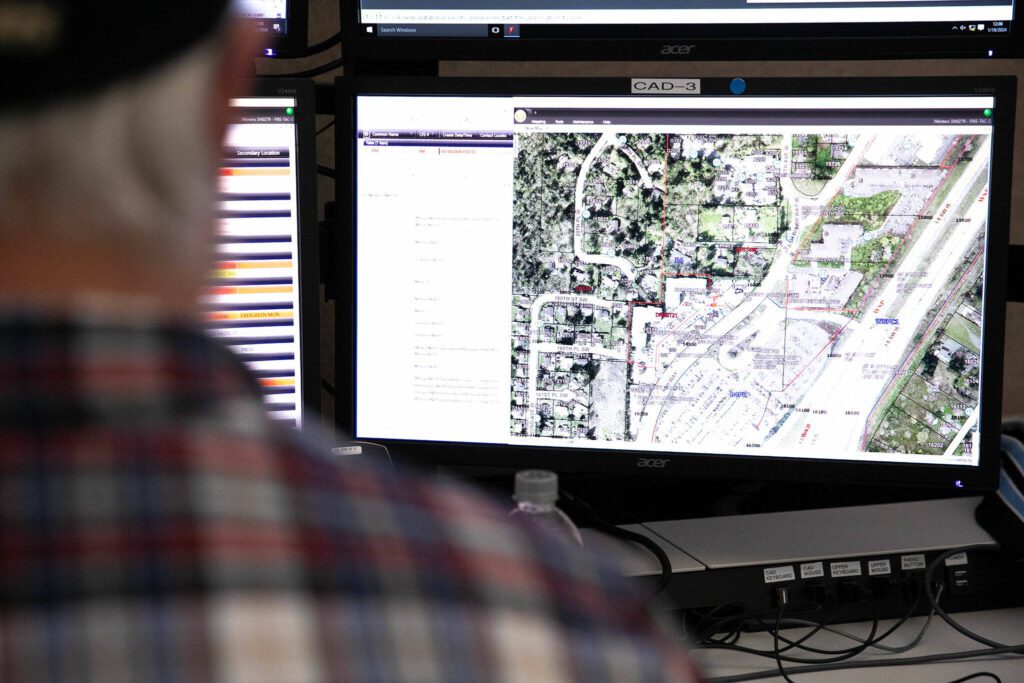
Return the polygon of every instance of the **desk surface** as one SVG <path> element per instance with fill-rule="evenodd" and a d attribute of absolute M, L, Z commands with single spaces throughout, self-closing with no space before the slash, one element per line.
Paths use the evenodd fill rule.
<path fill-rule="evenodd" d="M 997 674 L 1004 683 L 1024 681 L 1024 656 L 992 656 L 961 661 L 893 667 L 855 669 L 806 674 L 790 673 L 798 664 L 786 664 L 787 673 L 798 683 L 814 681 L 832 683 L 869 683 L 874 681 L 890 683 L 942 683 L 975 673 L 987 671 Z M 1008 645 L 1024 644 L 1024 607 L 950 615 L 959 623 L 978 634 Z M 959 634 L 936 616 L 920 644 L 905 654 L 885 655 L 871 648 L 851 661 L 903 658 L 981 649 L 985 647 Z M 733 676 L 777 669 L 774 660 L 744 653 L 722 650 L 697 650 L 691 653 L 701 666 L 706 677 Z M 926 618 L 918 617 L 909 620 L 883 643 L 894 647 L 909 643 L 922 628 Z M 854 642 L 832 633 L 818 633 L 806 644 L 826 649 L 837 649 L 855 646 Z M 739 645 L 771 651 L 773 645 L 771 634 L 751 633 L 740 637 Z M 864 637 L 869 633 L 870 623 L 836 625 L 840 629 Z M 807 631 L 796 628 L 781 631 L 792 639 Z M 883 620 L 880 627 L 880 633 L 893 624 L 895 620 Z M 823 655 L 789 652 L 795 656 L 814 658 Z M 762 680 L 782 681 L 777 672 L 774 677 Z"/>

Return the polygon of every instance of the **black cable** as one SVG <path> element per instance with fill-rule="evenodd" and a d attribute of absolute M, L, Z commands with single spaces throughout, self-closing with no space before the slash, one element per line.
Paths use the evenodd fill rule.
<path fill-rule="evenodd" d="M 318 136 L 325 132 L 327 130 L 334 126 L 336 122 L 336 119 L 332 119 L 332 120 L 316 131 L 315 135 Z"/>
<path fill-rule="evenodd" d="M 1024 654 L 1024 644 L 1019 645 L 991 647 L 986 649 L 899 659 L 889 658 L 851 662 L 847 661 L 835 662 L 824 660 L 803 666 L 788 668 L 787 675 L 867 668 L 880 668 L 888 666 L 906 666 L 960 660 L 991 655 L 1008 654 Z M 971 546 L 944 553 L 931 563 L 926 571 L 926 589 L 931 605 L 931 614 L 937 614 L 941 608 L 937 604 L 945 585 L 939 584 L 937 594 L 931 590 L 931 578 L 935 569 L 945 558 L 958 552 L 965 552 L 971 549 L 988 549 L 990 546 Z M 708 683 L 737 683 L 779 676 L 778 668 L 755 673 L 708 679 Z M 736 646 L 721 648 L 742 651 L 761 656 L 774 658 L 774 653 Z M 866 645 L 870 645 L 879 642 L 895 630 L 891 628 L 877 639 L 870 637 L 862 642 Z M 946 615 L 951 626 L 958 630 L 962 629 L 973 638 L 982 638 L 958 624 Z M 964 681 L 984 676 L 990 677 L 998 681 L 998 677 L 989 672 L 981 672 L 959 680 Z M 783 661 L 799 661 L 792 657 L 781 657 Z M 923 628 L 917 639 L 924 633 Z"/>
<path fill-rule="evenodd" d="M 308 47 L 305 51 L 305 56 L 311 56 L 327 50 L 336 45 L 341 44 L 341 31 L 323 40 Z"/>
<path fill-rule="evenodd" d="M 339 68 L 343 65 L 343 58 L 339 58 L 322 65 L 298 72 L 282 74 L 261 74 L 261 77 L 278 78 L 309 78 L 329 72 Z"/>
<path fill-rule="evenodd" d="M 790 675 L 867 668 L 882 668 L 890 666 L 910 666 L 963 660 L 972 658 L 1003 654 L 1024 654 L 1024 644 L 1003 648 L 989 648 L 977 650 L 903 658 L 888 658 L 792 667 L 787 670 Z M 770 678 L 778 676 L 778 669 L 773 669 L 741 675 L 708 678 L 705 683 L 739 683 Z"/>
<path fill-rule="evenodd" d="M 652 591 L 651 597 L 659 595 L 668 585 L 671 581 L 673 572 L 671 562 L 664 550 L 659 544 L 645 535 L 624 529 L 609 523 L 602 519 L 593 506 L 563 489 L 561 495 L 575 505 L 583 508 L 596 528 L 609 535 L 620 539 L 637 543 L 651 552 L 657 559 L 661 570 L 657 581 Z"/>
<path fill-rule="evenodd" d="M 660 573 L 652 591 L 652 597 L 661 594 L 671 581 L 673 572 L 670 559 L 660 545 L 645 535 L 602 522 L 598 522 L 597 526 L 603 533 L 624 540 L 633 542 L 644 547 L 654 555 L 659 562 Z"/>
<path fill-rule="evenodd" d="M 336 389 L 329 383 L 325 379 L 321 378 L 321 388 L 325 391 L 331 396 L 337 398 Z"/>
<path fill-rule="evenodd" d="M 735 602 L 719 604 L 706 613 L 701 613 L 691 610 L 700 618 L 695 627 L 698 636 L 697 643 L 734 643 L 738 639 L 742 621 L 747 615 L 743 612 L 720 619 L 711 623 L 708 629 L 703 628 L 710 618 L 717 613 L 730 607 L 744 608 L 742 604 Z M 734 629 L 721 639 L 713 639 L 713 634 L 719 631 L 722 625 L 740 619 Z"/>
<path fill-rule="evenodd" d="M 714 632 L 730 622 L 738 620 L 734 632 L 738 634 L 739 630 L 746 624 L 752 623 L 760 627 L 766 632 L 772 633 L 779 641 L 788 644 L 780 649 L 776 642 L 773 651 L 759 651 L 748 648 L 750 654 L 755 654 L 766 657 L 774 657 L 789 650 L 798 649 L 815 654 L 832 655 L 843 655 L 858 654 L 865 649 L 861 647 L 836 650 L 813 647 L 804 643 L 823 629 L 827 629 L 832 620 L 830 616 L 819 622 L 809 621 L 805 624 L 813 629 L 794 641 L 780 634 L 776 634 L 777 629 L 756 614 L 741 614 L 728 617 L 711 624 L 710 630 Z M 880 635 L 864 639 L 855 637 L 856 641 L 867 647 L 880 648 L 880 644 L 903 626 L 916 611 L 924 591 L 916 591 L 913 605 L 890 627 Z M 919 642 L 935 613 L 933 609 L 919 635 L 907 647 L 897 649 L 905 652 L 913 647 Z M 718 639 L 710 638 L 705 635 L 700 641 L 706 646 L 713 647 L 727 643 L 727 639 Z M 722 606 L 702 616 L 698 626 L 702 626 L 711 615 Z M 944 587 L 939 586 L 939 596 Z M 793 657 L 793 661 L 813 661 L 811 660 L 797 660 Z"/>
<path fill-rule="evenodd" d="M 760 650 L 739 645 L 715 644 L 705 645 L 705 647 L 737 651 L 759 656 L 776 659 L 780 658 L 784 661 L 799 664 L 809 664 L 813 665 L 835 663 L 844 661 L 858 655 L 868 649 L 874 641 L 879 625 L 876 602 L 872 598 L 870 602 L 872 614 L 872 624 L 870 632 L 865 641 L 859 645 L 834 656 L 821 658 L 811 659 L 796 657 L 789 655 L 784 655 L 780 652 Z"/>
<path fill-rule="evenodd" d="M 335 178 L 336 174 L 335 169 L 329 167 L 321 164 L 317 164 L 317 173 L 331 178 Z"/>
<path fill-rule="evenodd" d="M 823 621 L 815 624 L 808 633 L 795 640 L 791 640 L 778 634 L 778 639 L 788 644 L 779 652 L 785 652 L 791 649 L 798 649 L 817 654 L 824 654 L 828 655 L 843 654 L 851 648 L 831 651 L 812 647 L 803 644 L 831 623 L 831 619 L 827 618 Z M 755 617 L 768 631 L 771 631 L 770 626 L 760 619 Z M 779 622 L 777 617 L 776 622 L 778 627 Z"/>
<path fill-rule="evenodd" d="M 827 618 L 823 621 L 816 623 L 810 632 L 794 641 L 780 635 L 779 640 L 787 643 L 787 647 L 782 648 L 781 652 L 796 648 L 815 654 L 836 655 L 846 653 L 850 648 L 839 650 L 831 650 L 813 647 L 802 644 L 815 634 L 828 627 L 831 623 L 831 618 Z M 871 647 L 875 647 L 894 633 L 915 614 L 923 593 L 919 590 L 910 609 L 882 634 L 872 640 L 863 639 L 858 642 L 866 643 Z M 771 627 L 761 619 L 754 617 L 767 632 Z"/>
<path fill-rule="evenodd" d="M 775 658 L 778 670 L 780 674 L 786 683 L 794 683 L 792 679 L 787 675 L 782 658 L 782 653 L 779 647 L 779 632 L 781 629 L 782 618 L 785 608 L 785 604 L 780 604 L 776 617 L 775 629 L 772 631 L 773 637 L 773 646 Z"/>
<path fill-rule="evenodd" d="M 829 625 L 831 621 L 826 619 L 826 621 L 814 623 L 814 625 L 808 633 L 795 640 L 791 640 L 781 635 L 778 636 L 778 640 L 787 644 L 787 646 L 780 649 L 779 652 L 784 652 L 794 649 L 802 650 L 813 654 L 834 655 L 846 654 L 856 646 L 845 648 L 838 650 L 828 650 L 809 646 L 804 643 Z M 773 632 L 773 627 L 762 619 L 752 615 L 752 619 L 767 632 Z M 871 644 L 879 642 L 884 636 L 874 639 Z M 768 656 L 767 651 L 764 656 Z"/>
<path fill-rule="evenodd" d="M 980 672 L 959 678 L 948 683 L 964 683 L 967 681 L 983 677 L 987 677 L 992 679 L 998 683 L 1002 683 L 1001 678 L 995 674 L 990 672 Z"/>
<path fill-rule="evenodd" d="M 955 554 L 981 549 L 991 549 L 991 546 L 975 545 L 946 551 L 935 558 L 928 566 L 925 573 L 925 590 L 931 606 L 940 617 L 952 628 L 963 635 L 977 642 L 993 648 L 1003 648 L 1008 646 L 975 633 L 964 627 L 950 617 L 938 603 L 938 599 L 933 593 L 932 586 L 933 576 L 937 567 L 949 557 Z"/>

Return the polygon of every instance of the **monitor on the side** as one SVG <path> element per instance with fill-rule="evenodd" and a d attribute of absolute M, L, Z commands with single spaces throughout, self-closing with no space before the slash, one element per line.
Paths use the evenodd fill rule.
<path fill-rule="evenodd" d="M 241 356 L 261 384 L 269 413 L 274 417 L 300 426 L 304 414 L 320 412 L 320 395 L 317 227 L 315 201 L 314 112 L 311 83 L 269 79 L 256 82 L 254 95 L 231 101 L 231 122 L 224 142 L 220 173 L 219 231 L 217 236 L 214 278 L 201 300 L 202 315 L 209 332 Z"/>
<path fill-rule="evenodd" d="M 339 167 L 346 171 L 338 190 L 351 200 L 349 260 L 341 263 L 352 288 L 351 310 L 341 309 L 339 370 L 351 369 L 351 431 L 357 439 L 382 440 L 426 462 L 478 465 L 544 465 L 560 470 L 665 472 L 814 480 L 902 481 L 952 487 L 987 488 L 993 484 L 1000 408 L 1014 78 L 692 80 L 693 95 L 664 97 L 649 80 L 524 80 L 340 81 Z"/>
<path fill-rule="evenodd" d="M 607 59 L 611 53 L 618 59 L 670 60 L 859 59 L 970 57 L 1019 57 L 1021 44 L 1016 29 L 1017 9 L 1011 0 L 651 0 L 340 0 L 346 55 L 359 59 Z"/>
<path fill-rule="evenodd" d="M 264 48 L 263 56 L 287 56 L 302 55 L 307 45 L 308 17 L 308 3 L 301 0 L 236 0 L 236 13 L 247 21 L 256 30 L 273 38 Z"/>

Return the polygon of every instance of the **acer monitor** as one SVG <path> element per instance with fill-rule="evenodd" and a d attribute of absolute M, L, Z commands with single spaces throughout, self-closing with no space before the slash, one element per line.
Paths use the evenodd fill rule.
<path fill-rule="evenodd" d="M 992 488 L 998 451 L 1015 79 L 1011 77 L 956 78 L 691 80 L 689 95 L 664 95 L 663 81 L 612 79 L 339 79 L 338 190 L 345 241 L 337 259 L 347 297 L 339 300 L 338 377 L 349 398 L 343 425 L 356 439 L 386 443 L 395 453 L 421 463 L 476 467 L 544 467 L 562 472 L 623 473 L 646 471 L 700 477 L 814 482 L 909 483 L 953 491 Z"/>
<path fill-rule="evenodd" d="M 1021 54 L 1017 24 L 1018 8 L 1012 0 L 605 0 L 340 0 L 346 56 L 357 59 L 392 60 L 465 59 L 598 59 L 675 60 L 854 59 L 1015 57 Z"/>
<path fill-rule="evenodd" d="M 202 320 L 208 332 L 239 354 L 259 381 L 270 416 L 300 426 L 306 413 L 320 413 L 319 293 L 319 267 L 317 243 L 313 92 L 311 82 L 279 79 L 260 79 L 253 84 L 252 95 L 231 100 L 231 120 L 224 143 L 219 178 L 219 229 L 216 237 L 214 272 L 200 302 Z"/>
<path fill-rule="evenodd" d="M 272 37 L 272 41 L 264 50 L 262 56 L 272 57 L 279 56 L 301 56 L 306 51 L 308 26 L 308 2 L 301 0 L 236 0 L 235 13 L 242 17 L 258 31 Z"/>

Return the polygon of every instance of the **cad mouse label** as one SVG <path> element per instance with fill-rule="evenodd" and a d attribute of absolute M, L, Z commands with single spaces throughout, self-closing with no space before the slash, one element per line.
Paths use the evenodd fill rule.
<path fill-rule="evenodd" d="M 812 563 L 805 563 L 800 565 L 801 579 L 823 578 L 825 574 L 823 564 L 822 562 L 814 562 Z"/>

